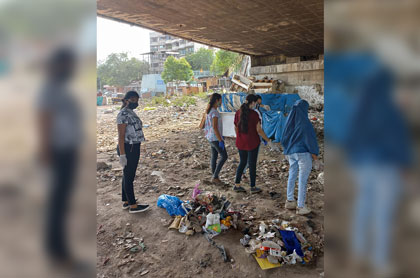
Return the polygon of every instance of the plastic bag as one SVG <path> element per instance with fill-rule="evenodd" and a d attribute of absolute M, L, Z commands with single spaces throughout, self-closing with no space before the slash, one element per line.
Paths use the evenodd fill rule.
<path fill-rule="evenodd" d="M 216 213 L 217 214 L 210 213 L 207 215 L 205 227 L 208 228 L 210 228 L 208 227 L 212 225 L 216 225 L 219 224 L 220 226 L 220 214 Z"/>
<path fill-rule="evenodd" d="M 201 192 L 202 191 L 198 189 L 199 183 L 197 183 L 193 191 L 192 195 L 192 199 L 195 200 L 196 200 L 196 198 Z"/>
<path fill-rule="evenodd" d="M 208 228 L 208 230 L 212 230 L 218 233 L 222 232 L 221 231 L 221 225 L 219 224 L 216 224 L 208 226 L 207 230 Z"/>
<path fill-rule="evenodd" d="M 158 207 L 165 208 L 169 215 L 172 216 L 178 215 L 185 216 L 188 212 L 188 211 L 185 207 L 183 201 L 178 198 L 179 197 L 164 194 L 158 197 L 157 204 Z"/>

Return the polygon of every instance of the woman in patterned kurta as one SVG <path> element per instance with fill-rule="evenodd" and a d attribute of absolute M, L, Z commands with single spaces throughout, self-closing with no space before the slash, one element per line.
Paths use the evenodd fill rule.
<path fill-rule="evenodd" d="M 134 110 L 138 105 L 139 96 L 137 92 L 133 91 L 128 91 L 122 101 L 123 105 L 117 117 L 118 137 L 118 143 L 117 152 L 119 156 L 120 163 L 123 168 L 122 189 L 122 193 L 123 209 L 129 209 L 130 213 L 142 212 L 148 209 L 150 205 L 144 205 L 138 204 L 135 198 L 133 184 L 140 156 L 140 149 L 141 143 L 145 141 L 144 135 L 142 129 L 142 122 L 135 112 Z"/>

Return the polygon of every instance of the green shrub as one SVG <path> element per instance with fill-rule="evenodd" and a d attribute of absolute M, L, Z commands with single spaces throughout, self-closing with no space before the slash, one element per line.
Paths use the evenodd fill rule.
<path fill-rule="evenodd" d="M 162 106 L 167 107 L 172 106 L 181 107 L 185 105 L 188 107 L 188 106 L 192 105 L 196 105 L 197 101 L 196 97 L 190 96 L 182 96 L 178 97 L 166 98 L 162 96 L 157 96 L 159 97 L 154 97 L 148 101 L 145 101 L 145 105 L 148 106 L 154 106 L 152 107 Z"/>
<path fill-rule="evenodd" d="M 197 101 L 195 97 L 189 96 L 180 96 L 182 97 L 178 97 L 172 100 L 172 105 L 175 106 L 181 107 L 185 105 L 188 107 L 188 106 L 192 105 L 196 105 Z"/>
<path fill-rule="evenodd" d="M 166 106 L 164 107 L 170 106 L 170 104 L 165 97 L 161 96 L 156 96 L 152 98 L 149 103 L 146 104 L 149 106 Z"/>
<path fill-rule="evenodd" d="M 201 93 L 197 93 L 195 96 L 199 97 L 200 99 L 207 100 L 209 96 L 208 96 L 206 92 L 199 92 Z"/>

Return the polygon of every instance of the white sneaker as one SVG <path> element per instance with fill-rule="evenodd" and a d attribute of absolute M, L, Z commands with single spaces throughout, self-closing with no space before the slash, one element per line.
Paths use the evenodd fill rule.
<path fill-rule="evenodd" d="M 295 209 L 297 204 L 295 200 L 293 201 L 286 200 L 285 207 L 287 209 L 291 210 Z"/>
<path fill-rule="evenodd" d="M 312 212 L 311 211 L 311 210 L 305 206 L 302 208 L 297 207 L 296 210 L 296 214 L 301 215 L 306 215 Z"/>

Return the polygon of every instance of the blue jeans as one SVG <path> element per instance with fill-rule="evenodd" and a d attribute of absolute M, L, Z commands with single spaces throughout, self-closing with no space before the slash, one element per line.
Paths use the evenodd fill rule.
<path fill-rule="evenodd" d="M 248 161 L 243 172 L 244 176 L 246 174 L 246 170 L 249 168 L 249 164 Z M 258 156 L 260 145 L 258 145 L 257 154 L 257 163 L 258 161 Z"/>
<path fill-rule="evenodd" d="M 296 153 L 288 155 L 287 156 L 290 166 L 289 170 L 289 174 L 287 188 L 287 200 L 294 201 L 294 196 L 295 182 L 299 173 L 298 186 L 298 199 L 297 206 L 300 208 L 304 207 L 305 202 L 307 185 L 307 181 L 311 171 L 312 167 L 312 158 L 310 152 L 304 153 Z"/>
<path fill-rule="evenodd" d="M 211 151 L 211 168 L 213 176 L 213 178 L 218 178 L 221 170 L 228 157 L 227 152 L 225 147 L 223 150 L 219 147 L 219 142 L 217 141 L 212 141 L 211 143 L 210 141 Z M 221 157 L 217 163 L 218 155 L 222 156 Z"/>
<path fill-rule="evenodd" d="M 391 165 L 360 165 L 352 170 L 356 179 L 356 196 L 353 219 L 352 242 L 353 252 L 354 256 L 372 258 L 375 267 L 379 268 L 385 266 L 389 263 L 390 251 L 392 244 L 392 235 L 394 216 L 400 197 L 401 177 L 399 168 Z"/>

